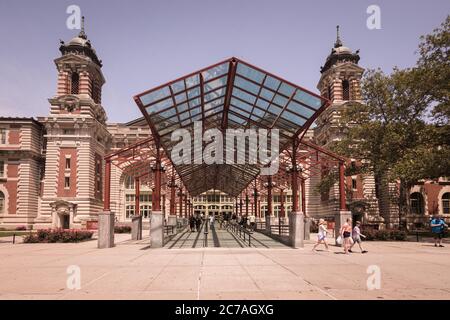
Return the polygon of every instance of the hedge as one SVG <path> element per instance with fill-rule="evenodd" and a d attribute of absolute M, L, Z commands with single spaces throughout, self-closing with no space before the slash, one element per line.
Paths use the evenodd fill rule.
<path fill-rule="evenodd" d="M 117 233 L 131 233 L 131 227 L 129 226 L 124 225 L 122 226 L 115 226 L 114 228 L 114 232 Z"/>
<path fill-rule="evenodd" d="M 83 241 L 88 240 L 92 238 L 93 232 L 84 230 L 79 230 L 73 229 L 69 230 L 59 229 L 41 229 L 34 234 L 30 234 L 24 237 L 23 242 L 26 243 L 74 243 Z"/>
<path fill-rule="evenodd" d="M 407 239 L 407 232 L 399 230 L 372 230 L 368 229 L 366 230 L 362 230 L 362 234 L 363 234 L 367 237 L 363 240 L 372 241 L 406 241 Z"/>

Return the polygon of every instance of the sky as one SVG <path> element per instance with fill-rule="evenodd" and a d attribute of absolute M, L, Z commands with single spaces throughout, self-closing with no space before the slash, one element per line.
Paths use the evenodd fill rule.
<path fill-rule="evenodd" d="M 133 100 L 134 95 L 189 73 L 233 56 L 241 59 L 315 92 L 320 75 L 320 70 L 335 41 L 337 24 L 341 25 L 341 38 L 344 44 L 354 50 L 360 49 L 360 65 L 365 68 L 379 68 L 389 73 L 395 65 L 401 68 L 413 66 L 417 60 L 417 48 L 420 36 L 429 33 L 441 24 L 450 12 L 450 0 L 418 0 L 317 0 L 311 1 L 289 0 L 126 0 L 89 0 L 0 0 L 0 116 L 16 116 L 35 117 L 48 115 L 50 110 L 48 99 L 56 94 L 57 71 L 53 60 L 59 56 L 59 38 L 67 42 L 78 34 L 79 30 L 69 30 L 65 24 L 69 16 L 66 12 L 68 5 L 78 5 L 86 19 L 86 33 L 101 60 L 106 83 L 103 87 L 102 102 L 110 122 L 127 122 L 142 116 Z M 378 5 L 381 13 L 381 29 L 368 29 L 366 22 L 370 15 L 366 12 L 369 5 Z"/>

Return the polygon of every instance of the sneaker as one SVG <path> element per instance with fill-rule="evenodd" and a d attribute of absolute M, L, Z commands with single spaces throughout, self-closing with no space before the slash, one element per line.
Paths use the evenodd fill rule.
<path fill-rule="evenodd" d="M 437 247 L 437 244 L 434 244 L 435 247 Z"/>
<path fill-rule="evenodd" d="M 439 247 L 445 247 L 443 245 L 439 245 Z"/>
<path fill-rule="evenodd" d="M 363 250 L 362 252 L 363 254 L 369 252 L 367 250 Z"/>
<path fill-rule="evenodd" d="M 348 252 L 353 253 L 353 251 L 349 249 Z"/>

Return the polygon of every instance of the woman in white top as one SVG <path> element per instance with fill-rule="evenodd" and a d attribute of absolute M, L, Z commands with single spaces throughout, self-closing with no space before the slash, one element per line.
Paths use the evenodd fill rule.
<path fill-rule="evenodd" d="M 324 219 L 319 219 L 317 242 L 314 246 L 312 250 L 315 251 L 316 247 L 322 243 L 324 244 L 327 251 L 329 250 L 327 242 L 327 236 L 328 230 L 326 227 L 326 223 Z"/>

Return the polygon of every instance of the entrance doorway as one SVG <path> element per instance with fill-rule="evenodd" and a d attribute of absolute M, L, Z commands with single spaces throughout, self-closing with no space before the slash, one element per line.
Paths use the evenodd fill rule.
<path fill-rule="evenodd" d="M 66 214 L 64 214 L 60 216 L 61 222 L 61 227 L 64 229 L 70 229 L 70 216 Z"/>

